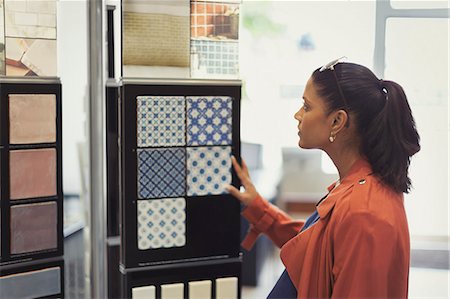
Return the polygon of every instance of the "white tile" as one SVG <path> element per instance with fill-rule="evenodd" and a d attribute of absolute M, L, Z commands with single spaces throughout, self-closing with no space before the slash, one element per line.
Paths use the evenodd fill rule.
<path fill-rule="evenodd" d="M 17 25 L 38 25 L 38 14 L 34 13 L 26 13 L 16 12 L 14 18 L 14 24 Z"/>
<path fill-rule="evenodd" d="M 161 285 L 161 299 L 183 299 L 184 295 L 184 284 L 182 283 L 178 283 L 174 284 L 171 284 Z"/>
<path fill-rule="evenodd" d="M 19 1 L 5 0 L 5 5 L 6 11 L 19 12 L 26 12 L 26 1 Z"/>
<path fill-rule="evenodd" d="M 206 280 L 202 281 L 195 281 L 189 282 L 189 299 L 211 299 L 211 290 L 212 282 L 209 280 Z"/>
<path fill-rule="evenodd" d="M 148 286 L 138 287 L 132 288 L 132 298 L 135 299 L 155 299 L 156 297 L 156 290 L 155 286 L 151 285 L 152 286 Z"/>
<path fill-rule="evenodd" d="M 237 277 L 229 277 L 227 278 L 220 278 L 216 280 L 216 298 L 219 299 L 237 299 L 238 297 L 238 281 Z"/>
<path fill-rule="evenodd" d="M 164 248 L 183 247 L 186 243 L 186 227 L 185 223 L 186 219 L 186 211 L 185 213 L 186 202 L 184 198 L 167 198 L 163 199 L 139 200 L 137 204 L 138 220 L 138 248 L 141 250 Z"/>
<path fill-rule="evenodd" d="M 56 76 L 57 72 L 57 67 L 56 63 L 57 59 L 56 54 L 56 40 L 42 40 L 38 39 L 33 42 L 22 58 L 21 62 L 39 76 Z"/>
<path fill-rule="evenodd" d="M 56 0 L 27 0 L 27 12 L 42 13 L 55 14 L 56 12 Z"/>
<path fill-rule="evenodd" d="M 39 14 L 38 17 L 38 25 L 41 26 L 52 27 L 56 27 L 56 15 L 54 14 Z"/>

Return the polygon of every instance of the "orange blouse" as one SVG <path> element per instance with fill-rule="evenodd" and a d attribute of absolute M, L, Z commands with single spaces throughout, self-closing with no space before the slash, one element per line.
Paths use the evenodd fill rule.
<path fill-rule="evenodd" d="M 330 194 L 316 207 L 321 218 L 315 224 L 301 233 L 298 233 L 305 222 L 292 220 L 288 215 L 258 196 L 249 206 L 245 208 L 242 214 L 251 224 L 250 230 L 242 245 L 246 250 L 251 247 L 260 233 L 265 233 L 277 246 L 281 247 L 281 258 L 292 281 L 297 290 L 298 298 L 407 298 L 410 254 L 409 232 L 403 202 L 403 194 L 394 193 L 374 176 L 369 163 L 362 159 L 353 165 L 349 173 L 337 188 L 333 190 L 335 183 L 328 188 Z"/>

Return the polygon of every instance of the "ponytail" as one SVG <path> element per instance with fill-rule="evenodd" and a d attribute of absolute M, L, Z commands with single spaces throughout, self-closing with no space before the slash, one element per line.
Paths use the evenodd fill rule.
<path fill-rule="evenodd" d="M 341 108 L 351 114 L 361 139 L 361 152 L 368 160 L 372 167 L 374 174 L 386 185 L 396 192 L 403 192 L 408 193 L 411 187 L 411 181 L 408 176 L 408 171 L 411 156 L 420 151 L 419 138 L 414 119 L 403 88 L 395 82 L 379 80 L 368 68 L 357 64 L 349 63 L 339 63 L 334 66 L 334 70 L 324 71 L 317 70 L 311 75 L 319 93 L 326 102 L 330 112 Z M 336 79 L 337 79 L 347 103 L 343 103 L 341 93 L 336 87 Z"/>
<path fill-rule="evenodd" d="M 408 170 L 410 163 L 410 157 L 420 150 L 419 140 L 420 140 L 407 98 L 402 87 L 393 81 L 380 81 L 380 91 L 385 97 L 385 105 L 375 118 L 369 124 L 362 137 L 362 152 L 368 159 L 374 171 L 385 184 L 391 187 L 394 191 L 408 193 L 411 187 L 411 181 L 408 175 Z"/>

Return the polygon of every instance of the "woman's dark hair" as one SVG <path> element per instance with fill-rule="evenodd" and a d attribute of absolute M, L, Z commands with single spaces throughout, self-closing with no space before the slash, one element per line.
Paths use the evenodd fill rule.
<path fill-rule="evenodd" d="M 375 175 L 379 177 L 381 181 L 395 191 L 408 193 L 411 187 L 411 182 L 408 176 L 408 170 L 410 163 L 410 157 L 420 150 L 419 140 L 420 140 L 412 113 L 403 89 L 400 85 L 392 81 L 379 80 L 372 71 L 361 65 L 350 63 L 339 63 L 334 66 L 334 70 L 328 69 L 322 71 L 318 69 L 313 72 L 312 79 L 319 93 L 326 101 L 330 113 L 341 108 L 349 113 L 350 118 L 354 118 L 354 122 L 361 138 L 361 152 L 368 160 L 371 165 Z M 339 85 L 343 93 L 339 92 Z"/>

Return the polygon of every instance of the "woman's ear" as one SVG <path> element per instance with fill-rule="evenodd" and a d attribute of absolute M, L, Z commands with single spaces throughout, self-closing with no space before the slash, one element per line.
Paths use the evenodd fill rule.
<path fill-rule="evenodd" d="M 348 115 L 346 111 L 344 110 L 338 110 L 332 114 L 332 132 L 335 134 L 339 133 L 344 127 L 348 127 L 349 125 L 348 121 L 349 121 Z"/>

